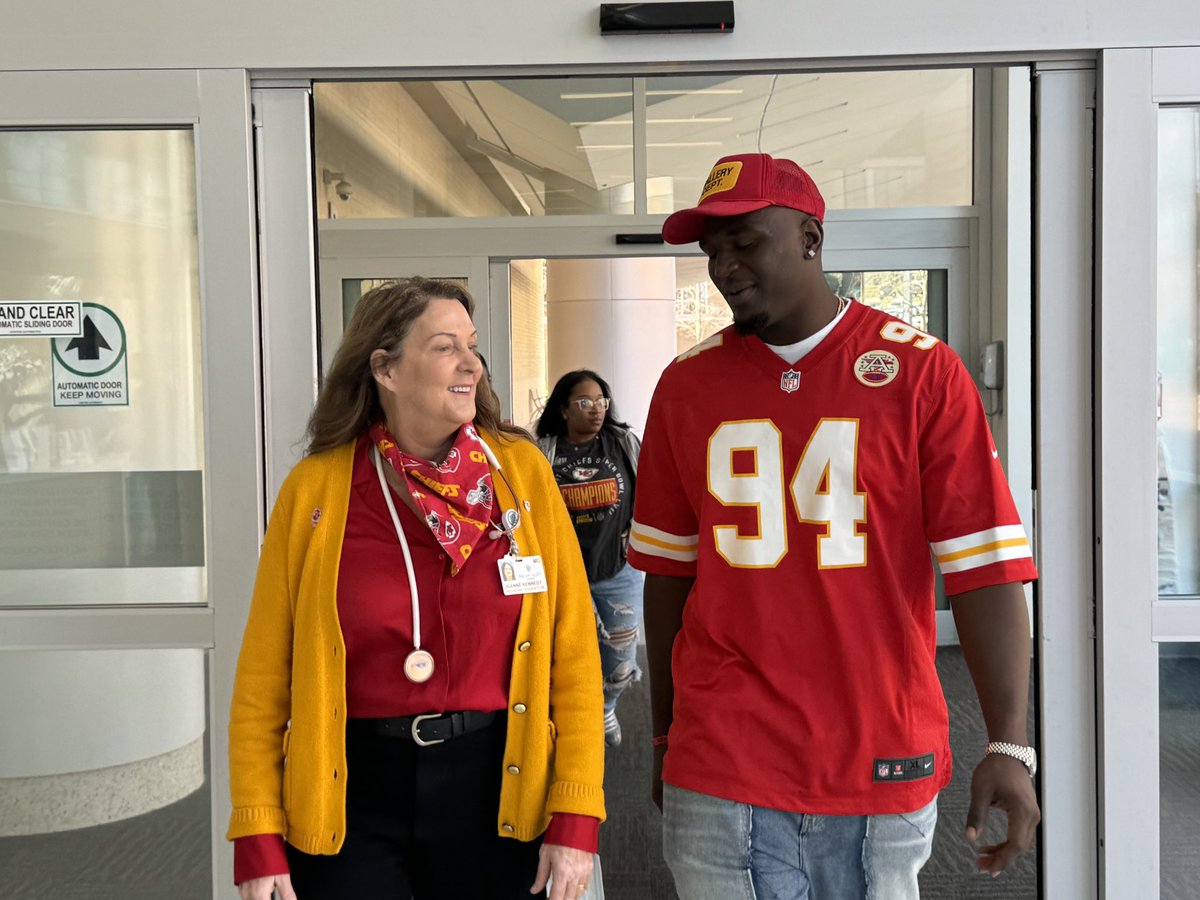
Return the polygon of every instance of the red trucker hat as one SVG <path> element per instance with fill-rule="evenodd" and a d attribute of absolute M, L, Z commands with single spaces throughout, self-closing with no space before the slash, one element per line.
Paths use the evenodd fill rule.
<path fill-rule="evenodd" d="M 776 159 L 766 154 L 739 154 L 724 157 L 717 162 L 706 180 L 698 202 L 694 208 L 677 211 L 665 220 L 662 232 L 664 240 L 672 244 L 683 244 L 699 240 L 707 217 L 737 216 L 770 206 L 794 208 L 823 220 L 825 202 L 811 177 L 792 160 Z"/>

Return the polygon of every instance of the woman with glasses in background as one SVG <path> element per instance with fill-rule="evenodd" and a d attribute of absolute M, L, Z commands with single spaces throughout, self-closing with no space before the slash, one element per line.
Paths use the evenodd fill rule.
<path fill-rule="evenodd" d="M 621 743 L 621 729 L 615 712 L 618 697 L 641 673 L 636 659 L 637 639 L 641 623 L 643 575 L 626 564 L 626 551 L 631 520 L 640 440 L 616 416 L 608 383 L 594 371 L 582 369 L 567 373 L 557 381 L 535 426 L 539 446 L 548 458 L 579 539 L 596 613 L 604 686 L 604 725 L 606 745 L 614 747 Z"/>

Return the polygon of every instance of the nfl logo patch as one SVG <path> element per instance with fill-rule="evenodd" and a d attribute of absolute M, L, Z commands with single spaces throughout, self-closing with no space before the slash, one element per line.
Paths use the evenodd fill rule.
<path fill-rule="evenodd" d="M 888 764 L 884 763 L 878 765 L 877 769 L 877 773 L 879 778 L 885 778 L 889 777 L 889 769 Z"/>
<path fill-rule="evenodd" d="M 786 393 L 796 392 L 800 385 L 800 373 L 793 370 L 788 370 L 781 375 L 780 389 Z"/>

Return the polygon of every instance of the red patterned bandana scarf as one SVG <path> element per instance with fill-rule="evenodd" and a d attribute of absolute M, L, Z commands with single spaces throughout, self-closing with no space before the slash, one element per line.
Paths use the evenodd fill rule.
<path fill-rule="evenodd" d="M 471 424 L 462 426 L 449 453 L 439 466 L 402 451 L 384 424 L 380 422 L 371 427 L 369 435 L 376 448 L 398 474 L 404 478 L 422 517 L 451 560 L 451 574 L 455 576 L 466 563 L 474 548 L 488 529 L 494 498 L 492 477 L 481 440 Z"/>

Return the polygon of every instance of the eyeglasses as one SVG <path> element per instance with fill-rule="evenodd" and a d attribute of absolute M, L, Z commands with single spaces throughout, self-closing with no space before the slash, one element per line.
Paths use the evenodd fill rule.
<path fill-rule="evenodd" d="M 606 397 L 602 397 L 594 400 L 590 398 L 583 397 L 571 401 L 578 405 L 580 409 L 586 412 L 592 409 L 594 406 L 600 410 L 605 411 L 610 407 L 610 399 Z"/>

